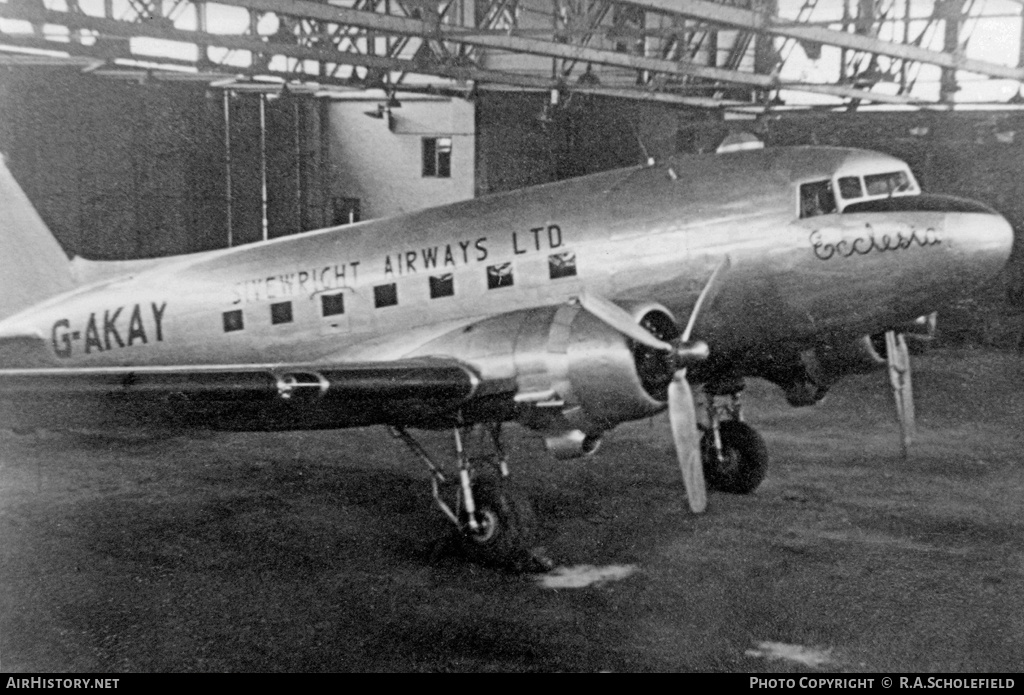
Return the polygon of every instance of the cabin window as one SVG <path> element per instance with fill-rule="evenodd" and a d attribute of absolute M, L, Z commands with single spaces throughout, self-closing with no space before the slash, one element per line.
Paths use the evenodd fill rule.
<path fill-rule="evenodd" d="M 576 266 L 576 258 L 574 252 L 564 252 L 562 253 L 549 255 L 548 259 L 549 265 L 549 273 L 550 279 L 556 279 L 575 276 L 577 275 Z"/>
<path fill-rule="evenodd" d="M 374 293 L 375 307 L 379 308 L 397 305 L 398 301 L 397 296 L 397 288 L 395 282 L 389 284 L 374 286 Z"/>
<path fill-rule="evenodd" d="M 862 197 L 864 194 L 860 178 L 856 176 L 842 177 L 838 180 L 840 195 L 843 199 L 853 199 Z"/>
<path fill-rule="evenodd" d="M 327 295 L 321 295 L 321 301 L 322 317 L 344 314 L 344 295 L 340 293 Z"/>
<path fill-rule="evenodd" d="M 447 137 L 422 138 L 423 172 L 423 177 L 451 178 L 451 171 L 452 138 Z"/>
<path fill-rule="evenodd" d="M 510 261 L 502 264 L 487 266 L 488 285 L 488 289 L 494 289 L 511 286 L 514 284 L 512 265 Z"/>
<path fill-rule="evenodd" d="M 804 218 L 834 213 L 838 210 L 836 204 L 831 181 L 825 180 L 800 185 L 800 217 Z"/>
<path fill-rule="evenodd" d="M 897 171 L 883 174 L 869 175 L 864 177 L 868 195 L 891 195 L 894 193 L 900 193 L 913 190 L 913 185 L 909 177 L 905 171 Z"/>
<path fill-rule="evenodd" d="M 277 324 L 290 323 L 293 321 L 292 310 L 292 305 L 289 300 L 288 302 L 273 303 L 270 307 L 271 311 L 271 323 L 275 325 Z"/>
<path fill-rule="evenodd" d="M 223 313 L 223 328 L 224 332 L 230 332 L 244 330 L 244 325 L 243 314 L 242 310 L 231 310 Z"/>
<path fill-rule="evenodd" d="M 453 273 L 449 273 L 438 276 L 433 276 L 429 277 L 430 295 L 431 299 L 453 296 L 454 290 Z"/>

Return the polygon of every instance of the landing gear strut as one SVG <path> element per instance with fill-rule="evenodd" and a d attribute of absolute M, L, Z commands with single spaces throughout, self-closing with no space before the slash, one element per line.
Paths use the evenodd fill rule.
<path fill-rule="evenodd" d="M 453 428 L 456 453 L 457 481 L 447 475 L 443 465 L 436 463 L 425 449 L 403 428 L 396 427 L 391 430 L 419 458 L 425 463 L 430 473 L 433 498 L 438 507 L 458 530 L 460 545 L 464 553 L 473 561 L 516 571 L 549 571 L 554 564 L 533 547 L 535 535 L 535 521 L 531 506 L 526 498 L 514 490 L 509 480 L 507 461 L 501 442 L 501 426 L 499 422 L 489 428 L 495 454 L 486 458 L 491 470 L 479 470 L 474 459 L 467 455 L 463 443 L 464 436 L 473 428 Z"/>
<path fill-rule="evenodd" d="M 749 494 L 759 486 L 767 473 L 768 453 L 765 442 L 757 431 L 742 421 L 742 415 L 739 392 L 728 393 L 729 403 L 717 404 L 715 393 L 707 391 L 707 415 L 709 424 L 701 440 L 701 452 L 704 474 L 709 488 L 719 491 L 738 494 Z"/>

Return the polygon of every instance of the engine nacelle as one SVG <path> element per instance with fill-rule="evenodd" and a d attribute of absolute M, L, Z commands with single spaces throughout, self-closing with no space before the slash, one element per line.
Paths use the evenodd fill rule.
<path fill-rule="evenodd" d="M 647 417 L 664 410 L 673 369 L 672 358 L 645 346 L 637 346 L 624 335 L 576 304 L 563 305 L 512 312 L 488 319 L 446 335 L 423 346 L 416 354 L 455 354 L 478 369 L 484 382 L 516 381 L 515 412 L 520 422 L 544 433 L 550 450 L 561 459 L 593 453 L 603 432 L 623 422 Z M 646 328 L 665 340 L 674 337 L 675 323 L 664 308 L 646 305 L 627 308 Z"/>
<path fill-rule="evenodd" d="M 622 422 L 647 417 L 664 409 L 665 397 L 659 397 L 664 374 L 646 364 L 649 354 L 647 350 L 639 350 L 618 331 L 579 307 L 564 305 L 551 312 L 550 317 L 534 315 L 521 329 L 512 352 L 518 386 L 517 402 L 525 406 L 522 410 L 524 424 L 546 431 L 579 431 L 592 438 Z"/>

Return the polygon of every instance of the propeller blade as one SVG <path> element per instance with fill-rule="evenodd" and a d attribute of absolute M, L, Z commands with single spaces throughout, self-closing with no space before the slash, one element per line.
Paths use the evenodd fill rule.
<path fill-rule="evenodd" d="M 583 308 L 621 333 L 634 341 L 655 349 L 671 353 L 675 350 L 672 345 L 657 338 L 634 321 L 633 317 L 619 306 L 597 294 L 584 292 L 578 296 L 578 302 Z"/>
<path fill-rule="evenodd" d="M 908 458 L 909 447 L 916 432 L 909 351 L 904 336 L 893 331 L 887 331 L 886 336 L 888 371 L 895 402 L 897 416 L 901 430 L 902 451 L 904 459 Z"/>
<path fill-rule="evenodd" d="M 668 387 L 668 401 L 670 422 L 677 455 L 685 486 L 690 509 L 695 513 L 704 513 L 707 503 L 706 486 L 703 471 L 700 449 L 700 435 L 697 427 L 696 410 L 690 387 L 686 379 L 685 370 L 679 370 Z"/>
<path fill-rule="evenodd" d="M 711 300 L 720 288 L 720 281 L 726 270 L 730 267 L 731 263 L 730 257 L 726 255 L 723 260 L 715 269 L 702 290 L 691 312 L 688 322 L 679 339 L 683 343 L 690 341 L 690 337 L 697 319 L 705 303 Z"/>

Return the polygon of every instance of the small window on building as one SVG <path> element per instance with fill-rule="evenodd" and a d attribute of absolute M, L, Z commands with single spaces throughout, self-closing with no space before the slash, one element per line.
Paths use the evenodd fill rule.
<path fill-rule="evenodd" d="M 244 329 L 243 313 L 242 310 L 231 310 L 223 313 L 223 328 L 224 332 L 230 332 L 242 330 Z"/>
<path fill-rule="evenodd" d="M 448 137 L 435 137 L 433 138 L 423 138 L 422 143 L 423 165 L 423 177 L 451 178 L 451 165 L 452 139 Z"/>
<path fill-rule="evenodd" d="M 863 191 L 860 178 L 856 176 L 850 176 L 846 177 L 841 177 L 838 182 L 839 186 L 840 196 L 844 199 L 848 200 L 858 198 L 863 196 Z"/>
<path fill-rule="evenodd" d="M 493 265 L 487 267 L 488 284 L 488 289 L 495 289 L 514 285 L 513 271 L 511 261 L 503 264 Z"/>
<path fill-rule="evenodd" d="M 328 295 L 322 295 L 321 300 L 322 316 L 328 316 L 344 314 L 344 295 L 340 293 Z"/>
<path fill-rule="evenodd" d="M 271 311 L 271 324 L 277 324 L 290 323 L 293 321 L 292 310 L 292 305 L 290 301 L 288 302 L 273 303 L 270 307 Z"/>
<path fill-rule="evenodd" d="M 398 301 L 397 296 L 397 288 L 395 283 L 391 283 L 374 287 L 375 308 L 379 308 L 397 305 Z"/>
<path fill-rule="evenodd" d="M 555 279 L 576 276 L 576 258 L 574 252 L 564 252 L 562 253 L 549 255 L 549 271 L 550 279 Z"/>
<path fill-rule="evenodd" d="M 448 273 L 438 276 L 433 276 L 429 277 L 430 295 L 432 299 L 444 297 L 453 296 L 454 290 L 453 273 Z"/>
<path fill-rule="evenodd" d="M 826 180 L 804 184 L 800 186 L 800 217 L 804 218 L 834 213 L 838 210 L 833 192 L 831 181 Z"/>

